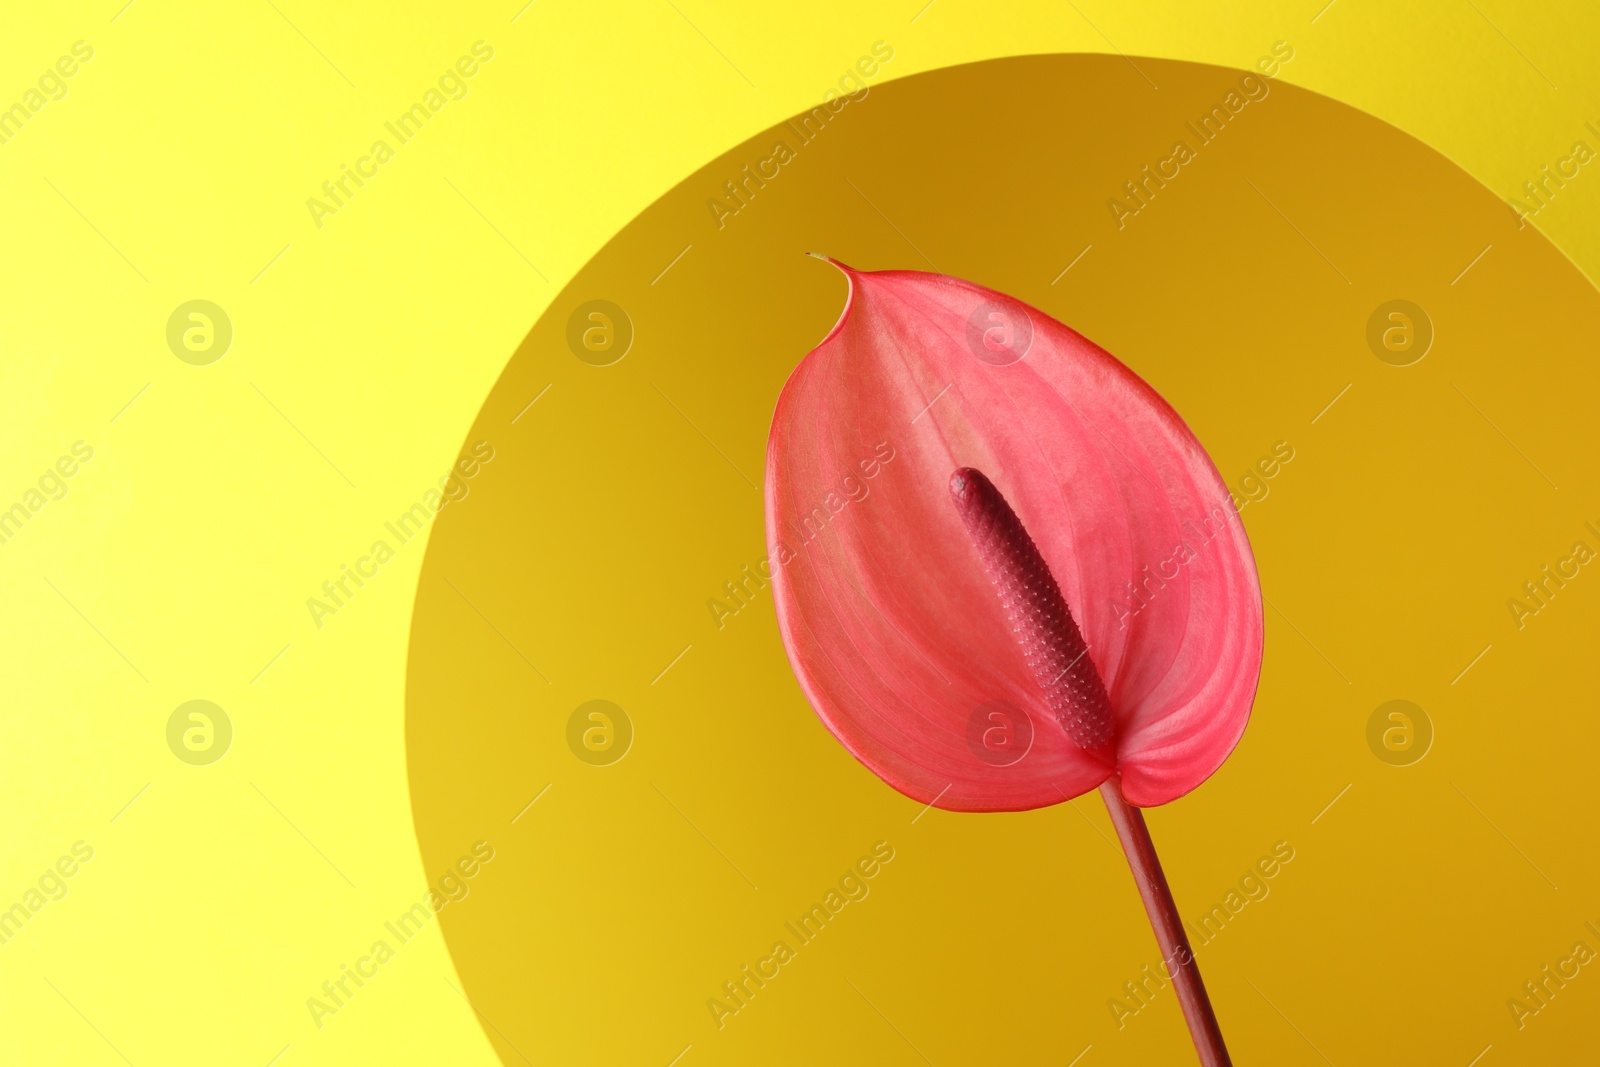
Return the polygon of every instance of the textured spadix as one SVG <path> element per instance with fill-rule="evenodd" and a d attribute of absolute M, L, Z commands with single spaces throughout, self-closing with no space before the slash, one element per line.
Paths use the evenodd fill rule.
<path fill-rule="evenodd" d="M 1218 472 L 1186 424 L 1153 389 L 1104 350 L 1048 316 L 999 293 L 946 276 L 900 271 L 865 273 L 842 267 L 851 285 L 845 312 L 829 335 L 799 364 L 780 397 L 771 431 L 766 472 L 766 518 L 777 615 L 790 660 L 813 708 L 849 751 L 894 787 L 920 801 L 955 810 L 1020 810 L 1056 803 L 1089 790 L 1117 771 L 1127 800 L 1148 807 L 1189 792 L 1219 767 L 1241 737 L 1256 687 L 1262 647 L 1261 600 L 1249 544 Z M 1023 632 L 985 560 L 982 539 L 971 530 L 951 475 L 967 467 L 981 471 L 1014 513 L 1086 647 Z M 1100 727 L 1067 697 L 1092 681 L 1102 685 L 1110 724 Z M 1068 672 L 1053 683 L 1046 662 Z"/>
<path fill-rule="evenodd" d="M 966 467 L 952 474 L 951 493 L 983 566 L 996 589 L 1018 644 L 1052 715 L 1071 741 L 1084 750 L 1099 750 L 1112 742 L 1115 725 L 1104 686 L 1087 654 L 1087 646 L 1044 559 L 1003 496 L 983 473 Z"/>

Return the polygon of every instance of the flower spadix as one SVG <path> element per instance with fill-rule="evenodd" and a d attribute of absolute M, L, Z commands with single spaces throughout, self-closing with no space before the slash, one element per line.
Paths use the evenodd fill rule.
<path fill-rule="evenodd" d="M 1126 800 L 1141 807 L 1165 803 L 1195 788 L 1220 766 L 1244 732 L 1263 653 L 1261 599 L 1251 550 L 1224 483 L 1197 438 L 1168 403 L 1130 369 L 1075 331 L 1003 294 L 947 276 L 904 271 L 862 272 L 841 266 L 851 287 L 844 312 L 830 334 L 800 363 L 780 395 L 772 427 L 766 468 L 766 518 L 776 610 L 789 659 L 812 707 L 848 750 L 889 784 L 922 802 L 953 810 L 1024 810 L 1076 797 L 1117 773 Z"/>

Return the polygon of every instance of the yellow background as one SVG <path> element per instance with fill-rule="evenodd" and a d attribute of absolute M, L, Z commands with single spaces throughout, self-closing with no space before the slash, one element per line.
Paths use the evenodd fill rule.
<path fill-rule="evenodd" d="M 319 1032 L 304 1004 L 437 878 L 417 849 L 403 740 L 407 645 L 423 552 L 414 541 L 320 631 L 304 603 L 445 472 L 507 359 L 565 282 L 645 206 L 712 157 L 817 99 L 877 39 L 897 50 L 879 82 L 996 55 L 1117 50 L 1246 68 L 1280 38 L 1297 49 L 1281 78 L 1353 104 L 1436 147 L 1502 197 L 1566 154 L 1592 112 L 1594 16 L 1513 5 L 1230 5 L 1227 14 L 1097 5 L 839 5 L 763 15 L 680 4 L 345 9 L 264 4 L 228 10 L 141 0 L 20 12 L 0 48 L 0 97 L 17 98 L 78 39 L 96 54 L 0 153 L 8 226 L 0 298 L 6 503 L 81 438 L 96 455 L 2 553 L 9 694 L 3 785 L 9 813 L 0 898 L 13 901 L 80 838 L 96 855 L 0 954 L 0 1053 L 17 1062 L 496 1062 L 434 926 Z M 1504 354 L 1467 392 L 1562 485 L 1549 493 L 1470 408 L 1432 439 L 1416 402 L 1335 414 L 1420 424 L 1376 466 L 1327 469 L 1327 484 L 1375 515 L 1320 515 L 1308 489 L 1299 567 L 1312 611 L 1280 604 L 1316 641 L 1319 610 L 1342 592 L 1316 554 L 1363 551 L 1386 568 L 1328 656 L 1352 675 L 1352 694 L 1234 793 L 1224 779 L 1152 821 L 1200 899 L 1216 894 L 1293 820 L 1303 824 L 1348 780 L 1354 788 L 1316 827 L 1331 843 L 1284 870 L 1271 925 L 1325 937 L 1288 960 L 1266 940 L 1254 951 L 1296 976 L 1277 1006 L 1338 1060 L 1330 1041 L 1386 1033 L 1397 1063 L 1436 1053 L 1444 1061 L 1549 1062 L 1584 1037 L 1585 977 L 1517 1036 L 1502 1001 L 1566 951 L 1595 907 L 1593 861 L 1569 828 L 1593 820 L 1576 793 L 1591 681 L 1577 675 L 1588 591 L 1578 587 L 1517 635 L 1501 604 L 1596 518 L 1578 415 L 1588 379 L 1532 350 L 1486 307 Z M 339 215 L 314 226 L 304 204 L 480 38 L 496 57 Z M 1435 708 L 1441 747 L 1408 778 L 1424 803 L 1364 750 L 1365 714 L 1394 695 Z M 972 1028 L 1063 1029 L 1037 1055 L 1136 1063 L 1092 1003 L 973 1018 Z M 181 702 L 212 699 L 233 717 L 233 751 L 211 768 L 185 767 L 165 748 L 166 719 Z M 181 364 L 165 347 L 168 314 L 192 298 L 215 300 L 232 316 L 233 349 L 209 368 Z M 1535 222 L 1589 275 L 1600 262 L 1600 192 L 1582 175 Z M 1231 1021 L 1273 1062 L 1320 1062 L 1282 1017 L 1258 1002 Z M 1499 486 L 1480 506 L 1384 541 L 1383 510 Z M 1592 318 L 1592 293 L 1545 264 L 1541 336 Z M 1485 270 L 1520 238 L 1463 238 L 1462 255 L 1439 265 L 1445 283 L 1487 242 L 1497 246 L 1461 283 L 1514 284 Z M 1309 673 L 1322 663 L 1273 615 L 1268 654 Z M 794 874 L 797 895 L 819 892 L 869 841 Z M 1204 850 L 1199 832 L 1217 812 L 1253 812 L 1226 849 Z M 849 1017 L 886 1063 L 911 1055 L 880 1019 Z M 1016 914 L 1071 906 L 1066 887 L 1017 887 Z M 1417 458 L 1424 446 L 1483 465 L 1464 485 Z M 1182 1050 L 1176 1015 L 1155 1006 L 1150 1055 Z M 1387 662 L 1401 639 L 1420 650 L 1402 675 L 1349 667 Z M 593 977 L 595 1003 L 640 978 L 626 970 Z M 1058 945 L 1028 944 L 1032 970 L 1065 966 Z M 1056 809 L 1078 851 L 1097 846 L 1083 820 Z M 1494 650 L 1457 684 L 1448 683 L 1475 653 L 1477 622 Z M 676 650 L 618 665 L 648 680 Z M 948 851 L 935 871 L 976 878 L 960 851 Z M 1102 1029 L 1078 1041 L 1065 1033 L 1076 1012 Z M 1092 875 L 1107 884 L 1125 876 L 1105 853 Z M 1454 780 L 1517 846 L 1448 789 Z M 604 916 L 558 915 L 551 923 L 604 925 Z M 929 1009 L 877 1001 L 890 1018 Z M 1225 475 L 1256 455 L 1217 456 Z M 1562 887 L 1534 875 L 1520 846 Z M 1362 374 L 1386 370 L 1357 349 Z M 663 1035 L 661 1064 L 683 1046 Z"/>

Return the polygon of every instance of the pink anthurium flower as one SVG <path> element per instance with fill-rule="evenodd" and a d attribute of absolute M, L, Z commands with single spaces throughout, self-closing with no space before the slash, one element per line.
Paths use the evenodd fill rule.
<path fill-rule="evenodd" d="M 1218 769 L 1242 736 L 1257 685 L 1263 641 L 1261 598 L 1251 550 L 1224 483 L 1194 433 L 1153 389 L 1114 357 L 1071 329 L 1003 294 L 947 276 L 907 271 L 860 272 L 840 264 L 851 290 L 839 323 L 797 367 L 779 399 L 771 431 L 766 474 L 766 516 L 777 617 L 791 664 L 812 707 L 850 752 L 893 787 L 921 802 L 956 811 L 1017 811 L 1054 804 L 1099 787 L 1118 829 L 1204 1064 L 1230 1062 L 1139 809 L 1187 794 Z"/>

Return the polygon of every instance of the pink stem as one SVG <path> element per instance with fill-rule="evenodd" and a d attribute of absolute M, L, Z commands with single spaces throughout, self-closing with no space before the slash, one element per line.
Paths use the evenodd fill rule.
<path fill-rule="evenodd" d="M 1128 803 L 1120 790 L 1120 779 L 1114 775 L 1099 786 L 1155 933 L 1163 958 L 1163 970 L 1171 979 L 1203 1067 L 1231 1067 L 1231 1062 L 1182 922 L 1140 809 Z"/>
<path fill-rule="evenodd" d="M 1013 632 L 1042 690 L 1047 707 L 1070 739 L 1085 751 L 1112 756 L 1114 721 L 1108 696 L 1081 632 L 1047 563 L 1006 498 L 987 476 L 974 468 L 959 468 L 951 475 L 950 490 L 957 509 L 1010 620 Z M 1161 948 L 1166 972 L 1174 984 L 1203 1067 L 1232 1067 L 1174 901 L 1140 810 L 1126 802 L 1118 777 L 1112 776 L 1100 787 Z"/>

